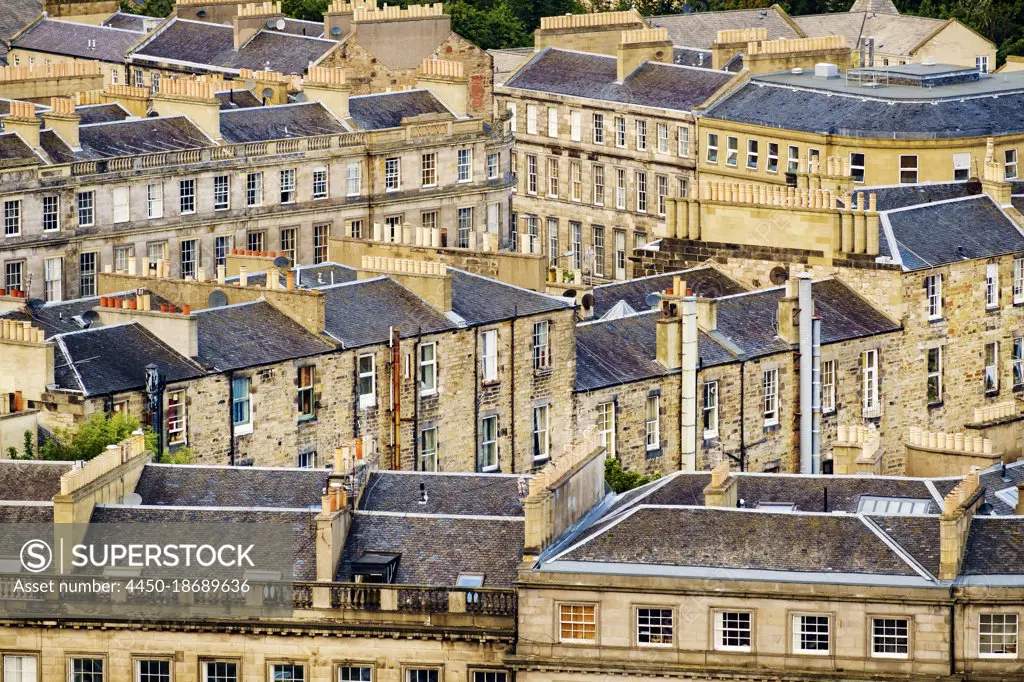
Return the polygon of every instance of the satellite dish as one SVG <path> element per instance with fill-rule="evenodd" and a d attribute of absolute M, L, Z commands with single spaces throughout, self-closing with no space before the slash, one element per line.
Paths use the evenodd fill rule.
<path fill-rule="evenodd" d="M 646 295 L 645 299 L 645 303 L 649 308 L 653 308 L 658 306 L 661 300 L 660 296 L 656 293 L 653 292 Z"/>
<path fill-rule="evenodd" d="M 196 14 L 197 17 L 203 18 L 207 16 L 207 14 L 206 10 L 198 10 Z"/>
<path fill-rule="evenodd" d="M 34 299 L 29 299 L 26 303 L 26 305 L 29 309 L 34 311 L 37 310 L 45 305 L 45 301 L 41 299 L 36 298 Z"/>
<path fill-rule="evenodd" d="M 228 304 L 228 300 L 226 294 L 220 290 L 215 290 L 208 296 L 208 304 L 210 308 L 222 307 Z"/>
<path fill-rule="evenodd" d="M 787 269 L 781 266 L 777 266 L 772 269 L 769 275 L 769 278 L 772 283 L 776 285 L 783 285 L 789 278 L 789 274 Z"/>
<path fill-rule="evenodd" d="M 269 99 L 273 97 L 274 93 L 273 89 L 269 88 L 264 88 L 262 92 L 262 95 L 264 99 Z"/>
<path fill-rule="evenodd" d="M 275 29 L 276 27 L 276 23 L 277 23 L 275 19 L 269 19 L 266 24 L 267 29 Z"/>
<path fill-rule="evenodd" d="M 142 496 L 137 493 L 132 492 L 124 495 L 122 502 L 123 505 L 130 506 L 138 506 L 142 505 L 143 501 Z"/>
<path fill-rule="evenodd" d="M 577 294 L 576 290 L 570 289 L 568 289 L 563 292 L 562 296 L 568 298 L 575 298 Z"/>
<path fill-rule="evenodd" d="M 281 269 L 282 268 L 287 268 L 290 264 L 290 260 L 286 256 L 280 255 L 274 258 L 273 263 L 274 267 Z"/>
<path fill-rule="evenodd" d="M 592 293 L 587 293 L 583 295 L 581 302 L 583 309 L 588 311 L 592 309 L 594 304 L 594 297 Z"/>
<path fill-rule="evenodd" d="M 291 100 L 296 103 L 303 103 L 308 101 L 308 97 L 305 92 L 300 92 L 289 96 Z"/>
<path fill-rule="evenodd" d="M 284 19 L 280 18 L 278 18 L 275 23 L 275 28 L 278 30 L 284 30 L 286 26 Z"/>
<path fill-rule="evenodd" d="M 99 321 L 100 320 L 100 316 L 98 312 L 90 309 L 84 312 L 81 316 L 85 322 L 91 325 Z"/>
<path fill-rule="evenodd" d="M 342 35 L 342 30 L 340 26 L 333 26 L 330 30 L 330 34 L 333 36 L 338 36 Z"/>

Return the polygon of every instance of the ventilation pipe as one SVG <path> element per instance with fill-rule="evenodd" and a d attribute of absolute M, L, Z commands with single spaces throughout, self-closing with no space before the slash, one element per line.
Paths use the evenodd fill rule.
<path fill-rule="evenodd" d="M 798 346 L 800 360 L 799 364 L 800 448 L 800 473 L 812 473 L 812 376 L 812 318 L 813 314 L 812 293 L 812 281 L 810 273 L 804 271 L 798 275 Z"/>
<path fill-rule="evenodd" d="M 696 441 L 697 427 L 696 423 L 697 407 L 696 403 L 697 383 L 698 345 L 697 305 L 695 297 L 687 296 L 681 302 L 682 341 L 681 348 L 681 382 L 681 467 L 683 471 L 693 471 L 697 470 L 696 451 Z"/>
<path fill-rule="evenodd" d="M 821 344 L 820 340 L 821 318 L 815 315 L 812 320 L 812 420 L 811 451 L 811 473 L 818 474 L 822 473 L 821 464 L 821 420 L 822 406 L 821 401 L 822 397 L 821 388 Z"/>

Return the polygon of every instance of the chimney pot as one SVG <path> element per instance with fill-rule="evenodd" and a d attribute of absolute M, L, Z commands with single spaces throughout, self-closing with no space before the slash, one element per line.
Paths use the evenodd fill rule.
<path fill-rule="evenodd" d="M 187 316 L 191 314 L 191 310 L 190 306 L 186 305 L 182 305 L 182 314 Z"/>

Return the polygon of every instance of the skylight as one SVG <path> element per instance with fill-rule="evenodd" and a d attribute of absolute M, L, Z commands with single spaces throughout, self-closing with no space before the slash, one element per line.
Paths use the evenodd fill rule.
<path fill-rule="evenodd" d="M 862 496 L 859 501 L 857 513 L 883 515 L 927 515 L 931 500 L 927 499 L 873 496 Z"/>

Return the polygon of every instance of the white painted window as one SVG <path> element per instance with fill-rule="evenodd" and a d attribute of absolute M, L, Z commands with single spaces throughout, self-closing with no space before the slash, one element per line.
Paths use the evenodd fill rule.
<path fill-rule="evenodd" d="M 645 447 L 647 451 L 652 451 L 660 449 L 660 395 L 653 395 L 647 397 L 645 409 Z"/>
<path fill-rule="evenodd" d="M 641 119 L 635 121 L 635 146 L 637 151 L 647 151 L 647 121 Z"/>
<path fill-rule="evenodd" d="M 517 132 L 517 125 L 518 121 L 517 114 L 517 108 L 516 103 L 507 100 L 506 105 L 506 109 L 510 115 L 510 128 L 513 133 Z"/>
<path fill-rule="evenodd" d="M 748 169 L 757 170 L 759 163 L 759 141 L 750 139 L 747 143 L 747 155 L 746 166 Z"/>
<path fill-rule="evenodd" d="M 533 408 L 533 457 L 535 461 L 541 461 L 550 458 L 550 405 L 538 405 Z"/>
<path fill-rule="evenodd" d="M 648 196 L 647 189 L 647 173 L 642 171 L 638 171 L 635 176 L 636 184 L 636 211 L 640 213 L 646 213 Z"/>
<path fill-rule="evenodd" d="M 297 368 L 297 403 L 298 417 L 300 421 L 309 420 L 316 416 L 316 365 L 305 365 Z"/>
<path fill-rule="evenodd" d="M 895 658 L 907 658 L 909 654 L 909 645 L 910 627 L 909 620 L 905 618 L 872 618 L 871 647 L 871 653 L 872 657 Z"/>
<path fill-rule="evenodd" d="M 604 145 L 604 115 L 600 113 L 594 113 L 592 117 L 593 137 L 593 144 Z"/>
<path fill-rule="evenodd" d="M 425 668 L 421 669 L 406 669 L 405 682 L 439 682 L 439 671 L 435 668 Z"/>
<path fill-rule="evenodd" d="M 1013 385 L 1015 389 L 1024 387 L 1024 337 L 1018 336 L 1013 338 L 1012 355 Z"/>
<path fill-rule="evenodd" d="M 372 682 L 373 678 L 373 668 L 368 666 L 347 666 L 343 665 L 338 667 L 338 671 L 337 682 Z"/>
<path fill-rule="evenodd" d="M 1016 179 L 1018 175 L 1018 171 L 1017 152 L 1016 148 L 1006 149 L 1004 153 L 1004 172 L 1006 180 Z"/>
<path fill-rule="evenodd" d="M 622 230 L 615 230 L 614 235 L 614 277 L 618 280 L 624 280 L 626 277 L 626 233 Z"/>
<path fill-rule="evenodd" d="M 925 277 L 924 284 L 926 299 L 927 314 L 928 320 L 936 320 L 941 319 L 943 314 L 942 305 L 942 277 L 940 274 L 930 275 Z"/>
<path fill-rule="evenodd" d="M 62 266 L 63 258 L 58 256 L 44 259 L 44 300 L 48 302 L 62 300 Z"/>
<path fill-rule="evenodd" d="M 984 352 L 984 369 L 983 382 L 985 393 L 993 393 L 999 391 L 998 356 L 998 342 L 993 342 L 985 343 Z"/>
<path fill-rule="evenodd" d="M 99 270 L 99 258 L 97 252 L 87 252 L 79 254 L 79 296 L 84 297 L 95 296 L 97 292 L 97 274 Z"/>
<path fill-rule="evenodd" d="M 901 184 L 914 184 L 918 182 L 918 155 L 900 155 L 899 159 L 900 181 Z"/>
<path fill-rule="evenodd" d="M 1014 613 L 981 613 L 979 617 L 979 656 L 986 658 L 1016 658 L 1018 654 L 1018 615 Z"/>
<path fill-rule="evenodd" d="M 656 127 L 657 151 L 666 155 L 669 151 L 669 132 L 668 125 L 663 123 L 657 123 Z"/>
<path fill-rule="evenodd" d="M 851 152 L 850 157 L 850 169 L 852 178 L 855 183 L 864 183 L 865 179 L 865 173 L 866 161 L 864 153 L 855 152 Z"/>
<path fill-rule="evenodd" d="M 487 231 L 493 234 L 497 234 L 500 230 L 501 214 L 501 206 L 500 202 L 492 202 L 487 204 Z"/>
<path fill-rule="evenodd" d="M 197 239 L 183 239 L 180 243 L 180 274 L 183 279 L 196 277 L 198 269 L 199 260 L 199 244 Z"/>
<path fill-rule="evenodd" d="M 230 207 L 230 180 L 228 175 L 220 175 L 214 177 L 214 210 L 218 211 L 223 210 L 228 210 Z"/>
<path fill-rule="evenodd" d="M 774 142 L 769 142 L 767 146 L 767 152 L 766 171 L 770 173 L 777 173 L 779 166 L 779 144 Z"/>
<path fill-rule="evenodd" d="M 880 408 L 879 397 L 878 349 L 870 349 L 862 353 L 862 399 L 863 409 L 866 415 L 876 412 Z"/>
<path fill-rule="evenodd" d="M 280 229 L 280 250 L 289 260 L 293 264 L 297 264 L 296 252 L 297 229 L 292 227 Z"/>
<path fill-rule="evenodd" d="M 557 218 L 549 217 L 547 220 L 547 225 L 549 245 L 549 266 L 557 268 L 559 264 L 559 260 L 562 255 L 559 250 L 559 222 Z"/>
<path fill-rule="evenodd" d="M 550 328 L 550 322 L 546 320 L 542 320 L 534 323 L 533 328 L 533 366 L 534 370 L 546 370 L 551 367 L 550 346 L 550 340 L 549 336 Z"/>
<path fill-rule="evenodd" d="M 718 141 L 718 135 L 714 133 L 707 133 L 706 152 L 706 161 L 709 163 L 717 163 L 719 154 Z"/>
<path fill-rule="evenodd" d="M 76 203 L 79 227 L 90 227 L 94 225 L 95 221 L 95 192 L 90 190 L 78 192 L 76 198 Z"/>
<path fill-rule="evenodd" d="M 664 175 L 656 175 L 656 211 L 659 216 L 665 216 L 667 209 L 668 187 L 668 177 Z"/>
<path fill-rule="evenodd" d="M 821 363 L 821 407 L 823 412 L 827 414 L 835 411 L 836 407 L 837 360 L 828 360 Z"/>
<path fill-rule="evenodd" d="M 471 243 L 470 234 L 473 228 L 473 206 L 468 207 L 459 207 L 457 210 L 457 223 L 456 244 L 457 248 L 472 248 L 476 245 Z"/>
<path fill-rule="evenodd" d="M 774 368 L 764 372 L 763 377 L 763 417 L 765 426 L 772 426 L 779 423 L 779 410 L 778 393 L 779 387 L 778 383 L 779 375 L 778 369 Z"/>
<path fill-rule="evenodd" d="M 526 132 L 529 134 L 537 134 L 537 110 L 536 105 L 528 104 L 526 109 L 527 113 L 527 117 Z"/>
<path fill-rule="evenodd" d="M 361 409 L 372 407 L 376 405 L 376 387 L 375 364 L 375 356 L 371 354 L 363 354 L 358 357 L 358 380 L 359 404 Z"/>
<path fill-rule="evenodd" d="M 604 166 L 595 164 L 592 168 L 593 183 L 593 201 L 596 206 L 603 206 L 605 199 L 605 177 Z"/>
<path fill-rule="evenodd" d="M 548 196 L 550 197 L 557 198 L 559 193 L 559 164 L 557 158 L 550 158 L 547 160 Z"/>
<path fill-rule="evenodd" d="M 527 162 L 527 193 L 529 194 L 536 195 L 538 190 L 537 164 L 537 160 L 536 156 L 532 154 L 528 154 L 526 158 Z"/>
<path fill-rule="evenodd" d="M 988 73 L 989 69 L 989 57 L 986 55 L 980 55 L 976 57 L 976 68 L 982 73 Z"/>
<path fill-rule="evenodd" d="M 928 404 L 934 404 L 941 403 L 943 399 L 942 379 L 943 375 L 943 369 L 942 346 L 937 346 L 932 348 L 927 349 L 927 400 Z"/>
<path fill-rule="evenodd" d="M 569 166 L 570 174 L 570 191 L 569 195 L 570 200 L 578 202 L 582 200 L 582 172 L 580 163 L 577 161 L 571 161 Z"/>
<path fill-rule="evenodd" d="M 419 348 L 419 373 L 420 389 L 421 395 L 427 396 L 437 394 L 437 354 L 436 343 L 422 343 Z"/>
<path fill-rule="evenodd" d="M 385 159 L 385 192 L 395 192 L 401 190 L 401 159 L 398 157 L 390 157 Z"/>
<path fill-rule="evenodd" d="M 548 107 L 547 112 L 547 135 L 551 138 L 558 138 L 558 111 L 557 107 Z"/>
<path fill-rule="evenodd" d="M 329 194 L 329 176 L 327 167 L 319 166 L 321 167 L 314 167 L 312 171 L 312 200 L 318 200 L 328 199 Z"/>
<path fill-rule="evenodd" d="M 459 149 L 457 152 L 457 178 L 459 183 L 466 183 L 472 180 L 472 149 Z"/>
<path fill-rule="evenodd" d="M 828 655 L 830 651 L 830 617 L 826 615 L 793 615 L 792 646 L 793 653 L 815 655 Z"/>
<path fill-rule="evenodd" d="M 570 221 L 570 235 L 571 257 L 572 266 L 574 270 L 580 270 L 582 267 L 582 223 L 575 221 Z"/>
<path fill-rule="evenodd" d="M 101 658 L 83 657 L 73 657 L 70 661 L 69 670 L 70 676 L 70 682 L 102 682 L 106 679 L 105 674 L 105 660 Z"/>
<path fill-rule="evenodd" d="M 689 133 L 689 128 L 686 126 L 677 126 L 677 152 L 678 156 L 685 158 L 690 156 Z"/>
<path fill-rule="evenodd" d="M 232 382 L 232 419 L 236 434 L 252 432 L 251 398 L 250 393 L 251 381 L 250 377 L 233 377 Z"/>
<path fill-rule="evenodd" d="M 488 179 L 496 179 L 500 177 L 500 157 L 497 152 L 487 153 L 487 175 Z"/>
<path fill-rule="evenodd" d="M 737 167 L 738 163 L 738 138 L 731 136 L 727 136 L 726 165 L 732 167 Z"/>
<path fill-rule="evenodd" d="M 420 436 L 420 470 L 431 472 L 438 470 L 437 427 L 431 427 L 422 429 Z"/>
<path fill-rule="evenodd" d="M 421 155 L 421 185 L 424 187 L 433 187 L 437 185 L 437 154 L 434 152 L 429 152 Z"/>
<path fill-rule="evenodd" d="M 787 172 L 792 173 L 798 172 L 799 168 L 799 147 L 795 145 L 788 145 Z"/>
<path fill-rule="evenodd" d="M 146 189 L 147 203 L 147 218 L 152 219 L 158 219 L 163 217 L 163 208 L 162 185 L 154 183 L 147 185 Z"/>
<path fill-rule="evenodd" d="M 955 153 L 953 156 L 953 179 L 956 181 L 965 181 L 969 179 L 971 174 L 971 153 Z"/>
<path fill-rule="evenodd" d="M 626 147 L 626 121 L 624 117 L 615 117 L 615 137 L 616 135 L 615 143 L 617 147 L 622 148 Z"/>
<path fill-rule="evenodd" d="M 346 196 L 358 196 L 361 192 L 361 164 L 358 162 L 352 162 L 347 165 L 346 184 Z"/>
<path fill-rule="evenodd" d="M 187 443 L 187 417 L 184 391 L 168 392 L 166 413 L 167 431 L 168 445 L 178 445 Z"/>
<path fill-rule="evenodd" d="M 24 275 L 25 261 L 7 261 L 4 265 L 4 287 L 8 292 L 16 290 L 24 291 Z"/>
<path fill-rule="evenodd" d="M 719 381 L 708 381 L 703 384 L 702 422 L 703 428 L 703 439 L 707 440 L 717 438 L 719 434 Z"/>
<path fill-rule="evenodd" d="M 209 661 L 202 663 L 202 671 L 203 677 L 202 682 L 238 682 L 239 678 L 238 672 L 238 663 L 233 661 Z"/>
<path fill-rule="evenodd" d="M 60 205 L 59 196 L 52 195 L 42 197 L 42 228 L 44 232 L 60 231 Z"/>
<path fill-rule="evenodd" d="M 673 610 L 669 608 L 637 608 L 637 645 L 644 647 L 667 647 L 674 645 L 674 625 Z"/>
<path fill-rule="evenodd" d="M 482 379 L 483 382 L 492 382 L 497 380 L 498 376 L 498 330 L 488 330 L 481 333 Z"/>
<path fill-rule="evenodd" d="M 596 276 L 604 276 L 605 251 L 605 228 L 600 225 L 592 225 L 592 232 L 593 256 L 593 271 Z"/>
<path fill-rule="evenodd" d="M 313 258 L 314 264 L 326 262 L 328 258 L 329 246 L 330 224 L 318 224 L 313 226 Z"/>
<path fill-rule="evenodd" d="M 571 140 L 575 142 L 581 142 L 581 112 L 577 110 L 570 111 L 570 132 Z"/>
<path fill-rule="evenodd" d="M 129 199 L 130 192 L 129 187 L 115 187 L 112 191 L 113 217 L 113 223 L 120 223 L 128 222 L 130 218 Z"/>
<path fill-rule="evenodd" d="M 999 307 L 999 288 L 998 263 L 987 263 L 986 268 L 985 299 L 986 309 L 994 309 Z"/>
<path fill-rule="evenodd" d="M 717 611 L 714 615 L 714 646 L 716 650 L 731 651 L 750 651 L 752 638 L 752 616 L 750 612 Z"/>
<path fill-rule="evenodd" d="M 38 664 L 36 656 L 4 654 L 3 659 L 3 682 L 37 682 L 37 666 Z"/>
<path fill-rule="evenodd" d="M 196 213 L 196 179 L 187 179 L 179 181 L 179 213 L 183 215 Z"/>
<path fill-rule="evenodd" d="M 609 457 L 615 457 L 616 451 L 616 421 L 615 406 L 614 402 L 607 402 L 597 405 L 597 426 L 599 439 L 599 443 L 607 449 L 607 453 Z"/>
<path fill-rule="evenodd" d="M 480 470 L 485 472 L 496 470 L 498 465 L 498 446 L 497 441 L 498 419 L 497 415 L 490 415 L 481 419 L 480 439 Z"/>
<path fill-rule="evenodd" d="M 257 207 L 262 205 L 263 201 L 263 176 L 262 172 L 247 173 L 246 188 L 246 205 L 250 207 Z"/>

